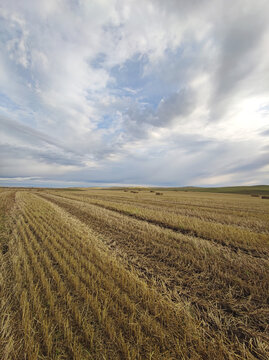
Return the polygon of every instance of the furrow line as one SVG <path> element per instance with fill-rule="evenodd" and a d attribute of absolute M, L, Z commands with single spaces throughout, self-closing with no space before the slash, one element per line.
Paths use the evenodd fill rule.
<path fill-rule="evenodd" d="M 121 307 L 132 320 L 135 324 L 135 318 L 138 316 L 137 310 L 137 306 L 141 304 L 141 297 L 140 299 L 140 303 L 130 303 L 130 299 L 127 297 L 126 299 L 126 294 L 121 294 L 117 288 L 115 289 L 113 283 L 114 279 L 112 277 L 109 281 L 105 276 L 98 280 L 97 275 L 95 275 L 97 282 L 94 283 L 93 277 L 90 278 L 89 275 L 94 275 L 94 271 L 90 267 L 86 267 L 87 272 L 83 272 L 80 266 L 76 265 L 81 263 L 81 259 L 78 257 L 76 257 L 74 262 L 70 262 L 69 266 L 70 266 L 75 273 L 79 275 L 81 279 L 88 288 L 93 287 L 98 289 L 98 296 L 101 301 L 105 303 L 107 295 L 103 295 L 102 291 L 109 292 L 111 296 L 115 293 L 117 301 Z M 136 321 L 140 321 L 144 329 L 148 334 L 154 338 L 158 339 L 157 343 L 161 343 L 164 347 L 164 337 L 160 335 L 165 331 L 159 327 L 161 325 L 157 325 L 155 318 L 151 318 L 147 313 L 148 312 L 144 312 L 139 315 L 140 319 L 137 319 Z M 63 253 L 63 249 L 65 248 L 65 244 L 58 239 L 59 243 L 54 245 L 58 247 L 52 252 L 54 257 L 56 253 Z M 65 258 L 70 258 L 75 256 L 74 251 L 69 248 L 65 250 L 69 253 L 65 255 Z M 141 327 L 137 322 L 135 326 L 136 332 L 140 333 L 142 331 L 138 329 Z M 116 314 L 119 318 L 120 308 L 118 308 L 116 313 L 112 314 L 115 318 Z M 125 327 L 124 331 L 130 331 L 129 327 L 126 323 Z M 125 318 L 125 314 L 122 317 L 122 322 L 126 322 Z M 155 316 L 160 309 L 154 309 Z M 149 300 L 150 295 L 147 294 L 147 303 Z M 136 338 L 136 343 L 138 340 Z M 143 321 L 140 320 L 143 318 Z M 111 311 L 114 309 L 110 309 Z M 154 330 L 154 334 L 152 333 Z M 40 230 L 40 224 L 39 227 Z"/>
<path fill-rule="evenodd" d="M 263 258 L 268 259 L 268 252 L 260 251 L 253 249 L 247 249 L 239 245 L 235 245 L 230 242 L 228 243 L 220 239 L 215 239 L 211 237 L 204 236 L 193 229 L 180 228 L 172 225 L 170 225 L 161 221 L 148 218 L 135 214 L 129 212 L 121 209 L 116 209 L 115 207 L 107 206 L 106 205 L 93 203 L 87 204 L 81 200 L 73 200 L 84 204 L 84 206 L 89 205 L 94 206 L 120 214 L 137 220 L 157 226 L 163 229 L 167 229 L 179 234 L 187 236 L 195 237 L 199 239 L 207 241 L 212 242 L 218 246 L 222 246 L 236 253 L 240 251 L 246 255 L 256 258 Z M 60 204 L 56 200 L 50 197 L 46 197 L 45 195 L 38 195 L 40 196 L 52 200 L 50 201 Z M 52 196 L 57 196 L 64 199 L 71 200 L 70 198 L 57 195 Z"/>
<path fill-rule="evenodd" d="M 32 242 L 35 239 L 31 238 L 29 232 L 26 236 L 25 230 L 28 228 L 24 228 L 22 233 L 21 239 L 23 240 L 26 251 L 32 262 L 35 268 L 38 273 L 42 286 L 44 290 L 47 301 L 50 311 L 51 316 L 54 317 L 57 322 L 60 329 L 61 329 L 67 345 L 69 349 L 70 356 L 77 360 L 81 360 L 81 347 L 78 340 L 77 336 L 73 332 L 71 328 L 70 323 L 59 306 L 56 302 L 57 297 L 51 288 L 51 285 L 47 278 L 45 269 L 38 259 L 38 257 L 31 247 L 30 240 L 27 238 L 30 237 Z"/>
<path fill-rule="evenodd" d="M 64 250 L 60 247 L 50 245 L 47 241 L 46 245 L 49 249 L 50 253 L 61 267 L 66 279 L 71 283 L 77 293 L 81 292 L 83 298 L 87 305 L 91 307 L 95 314 L 98 321 L 102 323 L 106 331 L 111 336 L 111 341 L 117 343 L 120 348 L 121 348 L 123 356 L 127 357 L 136 358 L 129 354 L 135 354 L 135 349 L 132 349 L 132 345 L 125 341 L 122 331 L 117 331 L 113 323 L 113 319 L 118 318 L 118 326 L 124 331 L 130 331 L 128 324 L 126 315 L 121 314 L 121 310 L 117 305 L 114 310 L 106 300 L 107 298 L 106 294 L 99 290 L 99 285 L 95 286 L 97 294 L 91 293 L 91 288 L 87 287 L 84 281 L 73 275 L 79 271 L 81 276 L 81 270 L 76 265 L 76 261 L 67 263 L 63 256 Z M 137 338 L 135 343 L 146 344 L 148 341 Z M 138 323 L 134 329 L 140 334 Z M 95 285 L 91 278 L 89 282 L 92 287 Z M 149 350 L 156 352 L 157 348 Z M 103 303 L 103 309 L 99 306 Z M 112 313 L 109 317 L 109 309 Z M 84 271 L 85 279 L 87 275 Z"/>
<path fill-rule="evenodd" d="M 242 332 L 243 328 L 244 328 L 243 323 L 240 327 L 242 330 L 239 331 L 241 331 L 241 335 L 240 335 L 241 337 L 244 332 L 245 336 L 244 334 L 244 338 L 246 335 L 248 339 L 247 333 L 249 333 L 244 331 L 248 331 L 246 330 L 245 329 L 242 334 Z M 231 310 L 229 307 L 227 310 L 226 305 L 223 309 L 229 312 L 231 312 Z M 236 311 L 234 315 L 234 316 L 238 316 L 236 313 Z"/>

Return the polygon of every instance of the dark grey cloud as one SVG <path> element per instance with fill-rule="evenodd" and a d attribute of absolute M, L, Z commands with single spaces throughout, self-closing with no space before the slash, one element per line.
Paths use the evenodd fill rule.
<path fill-rule="evenodd" d="M 266 130 L 261 132 L 260 134 L 263 136 L 269 136 L 269 129 Z"/>
<path fill-rule="evenodd" d="M 26 139 L 30 144 L 33 143 L 45 143 L 53 145 L 58 147 L 59 146 L 57 141 L 52 138 L 52 137 L 45 134 L 40 131 L 36 130 L 30 126 L 25 125 L 20 123 L 19 122 L 6 117 L 0 115 L 0 125 L 1 131 L 6 132 L 17 138 Z"/>
<path fill-rule="evenodd" d="M 258 1 L 254 6 L 253 1 L 239 1 L 234 3 L 232 7 L 224 7 L 222 13 L 218 14 L 218 22 L 214 27 L 214 39 L 217 49 L 218 54 L 215 74 L 214 75 L 214 90 L 212 94 L 211 103 L 212 120 L 219 120 L 230 110 L 232 105 L 238 101 L 243 95 L 257 95 L 269 90 L 269 87 L 259 70 L 260 63 L 263 61 L 265 47 L 262 44 L 268 31 L 268 24 L 269 2 Z M 267 74 L 269 69 L 267 66 Z"/>
<path fill-rule="evenodd" d="M 242 183 L 242 173 L 246 183 L 256 179 L 256 171 L 264 166 L 263 161 L 259 162 L 258 166 L 254 167 L 256 159 L 249 165 L 250 172 L 247 168 L 232 166 L 231 154 L 235 151 L 236 145 L 218 144 L 203 144 L 204 150 L 194 153 L 186 151 L 180 147 L 165 151 L 158 156 L 155 152 L 145 157 L 141 156 L 129 157 L 120 161 L 113 165 L 108 162 L 103 163 L 99 169 L 94 169 L 90 170 L 82 169 L 77 172 L 73 172 L 69 177 L 69 181 L 76 182 L 80 181 L 90 185 L 93 184 L 111 184 L 115 183 L 122 184 L 146 184 L 168 186 L 181 186 L 191 184 L 193 185 L 206 184 L 204 179 L 217 177 L 219 185 L 238 184 Z M 268 183 L 268 173 L 263 173 L 260 178 L 261 183 Z M 65 181 L 65 176 L 61 175 L 57 177 L 59 181 Z M 218 162 L 221 155 L 222 157 L 222 163 Z M 223 158 L 223 154 L 228 155 Z M 224 175 L 221 178 L 220 174 Z"/>
<path fill-rule="evenodd" d="M 257 48 L 260 44 L 263 34 L 267 26 L 264 15 L 258 16 L 254 13 L 244 15 L 239 13 L 235 18 L 228 22 L 220 35 L 220 64 L 217 73 L 216 96 L 224 96 L 231 91 L 234 91 L 237 85 L 240 85 L 240 81 L 244 80 L 247 76 L 253 72 L 257 60 L 255 57 Z"/>
<path fill-rule="evenodd" d="M 226 172 L 230 172 L 232 173 L 236 172 L 237 174 L 242 173 L 249 174 L 247 173 L 252 173 L 256 171 L 261 169 L 266 166 L 269 165 L 269 151 L 261 155 L 253 158 L 252 157 L 250 153 L 250 158 L 247 162 L 244 158 L 243 163 L 244 164 L 237 163 L 236 165 L 226 169 Z"/>
<path fill-rule="evenodd" d="M 72 168 L 73 167 L 82 167 L 83 165 L 84 157 L 76 153 L 71 151 L 50 136 L 29 126 L 20 123 L 11 119 L 4 117 L 0 117 L 0 128 L 1 132 L 0 143 L 0 151 L 1 155 L 0 160 L 0 176 L 30 176 L 33 174 L 44 174 L 44 169 L 51 167 L 51 171 L 53 172 L 53 167 L 57 168 L 59 166 Z"/>
<path fill-rule="evenodd" d="M 173 93 L 168 97 L 161 100 L 156 110 L 155 110 L 149 105 L 142 106 L 137 102 L 130 104 L 130 106 L 126 112 L 125 117 L 125 127 L 126 131 L 130 137 L 136 139 L 147 138 L 149 132 L 152 128 L 157 127 L 169 128 L 174 122 L 184 122 L 195 108 L 196 100 L 196 94 L 190 89 L 184 88 L 178 92 Z"/>
<path fill-rule="evenodd" d="M 2 152 L 6 148 L 6 152 L 15 157 L 17 152 L 19 158 L 26 156 L 31 156 L 32 158 L 39 159 L 45 162 L 66 165 L 82 165 L 89 154 L 97 160 L 99 160 L 111 154 L 111 153 L 119 151 L 121 143 L 118 139 L 114 139 L 113 143 L 111 140 L 104 144 L 103 143 L 99 143 L 93 138 L 95 135 L 90 134 L 86 137 L 89 144 L 83 144 L 84 139 L 78 140 L 79 143 L 75 148 L 64 142 L 64 137 L 56 139 L 49 135 L 30 126 L 22 124 L 19 122 L 3 116 L 0 116 L 0 128 L 3 138 L 5 134 L 9 138 L 14 139 L 12 144 L 7 143 L 2 144 Z M 17 142 L 20 141 L 22 145 L 18 147 Z M 88 153 L 84 154 L 86 150 Z"/>
<path fill-rule="evenodd" d="M 2 157 L 2 161 L 12 161 L 12 159 L 17 159 L 14 161 L 18 161 L 20 159 L 33 159 L 39 162 L 44 162 L 49 164 L 53 164 L 64 165 L 73 166 L 71 165 L 77 166 L 81 165 L 81 159 L 71 156 L 66 153 L 59 153 L 58 149 L 44 148 L 40 147 L 35 149 L 35 147 L 31 148 L 28 146 L 20 146 L 5 144 L 0 144 L 0 150 Z"/>
<path fill-rule="evenodd" d="M 186 117 L 194 110 L 195 106 L 195 96 L 194 92 L 189 89 L 182 89 L 177 93 L 173 94 L 168 98 L 161 101 L 157 111 L 157 125 L 155 121 L 153 125 L 168 126 L 170 125 L 168 124 L 176 118 L 182 118 Z"/>

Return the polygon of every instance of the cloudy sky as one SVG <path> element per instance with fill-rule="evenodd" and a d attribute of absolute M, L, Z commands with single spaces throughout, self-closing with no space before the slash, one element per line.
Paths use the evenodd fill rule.
<path fill-rule="evenodd" d="M 173 186 L 194 185 L 207 186 L 269 184 L 269 0 L 251 0 L 97 0 L 93 1 L 73 0 L 0 0 L 0 185 L 65 186 L 87 186 L 125 184 Z"/>

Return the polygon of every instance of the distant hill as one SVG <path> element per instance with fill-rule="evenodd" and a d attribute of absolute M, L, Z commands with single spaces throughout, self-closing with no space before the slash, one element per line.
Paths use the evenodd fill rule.
<path fill-rule="evenodd" d="M 165 190 L 181 191 L 202 192 L 222 193 L 226 193 L 247 194 L 269 195 L 269 185 L 256 185 L 254 186 L 242 186 L 220 187 L 182 187 L 168 188 Z"/>
<path fill-rule="evenodd" d="M 260 195 L 269 195 L 269 185 L 255 185 L 253 186 L 240 186 L 218 187 L 197 187 L 193 186 L 177 187 L 140 187 L 134 186 L 130 187 L 126 186 L 126 187 L 122 186 L 102 188 L 102 190 L 124 190 L 126 189 L 140 191 L 147 191 L 151 190 L 160 191 L 173 191 L 200 192 L 223 193 L 239 194 Z"/>

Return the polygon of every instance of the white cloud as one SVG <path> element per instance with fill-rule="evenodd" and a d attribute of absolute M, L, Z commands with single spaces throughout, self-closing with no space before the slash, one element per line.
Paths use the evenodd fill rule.
<path fill-rule="evenodd" d="M 203 1 L 103 1 L 80 2 L 66 1 L 11 1 L 3 0 L 0 9 L 1 36 L 0 69 L 0 113 L 10 120 L 11 127 L 1 117 L 6 131 L 0 141 L 10 154 L 1 171 L 2 176 L 54 176 L 54 181 L 82 181 L 89 178 L 112 182 L 176 184 L 200 183 L 214 185 L 231 182 L 244 183 L 251 172 L 251 167 L 243 173 L 239 167 L 253 164 L 268 151 L 268 138 L 269 74 L 269 56 L 266 50 L 269 45 L 269 7 L 267 1 L 236 0 L 232 8 L 221 0 L 215 2 Z M 260 182 L 268 181 L 268 172 L 263 159 L 252 178 Z M 251 148 L 251 154 L 246 156 L 247 147 Z M 15 155 L 21 151 L 22 157 Z"/>

